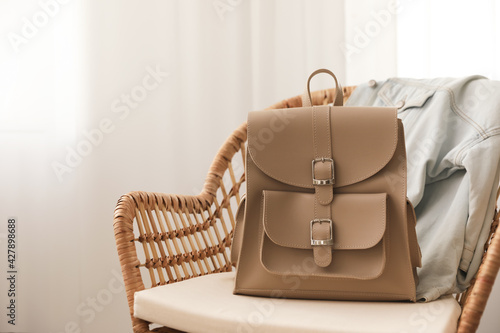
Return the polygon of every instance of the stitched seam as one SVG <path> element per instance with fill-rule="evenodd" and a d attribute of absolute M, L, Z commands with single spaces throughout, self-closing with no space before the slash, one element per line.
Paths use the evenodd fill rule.
<path fill-rule="evenodd" d="M 313 256 L 316 263 L 320 266 L 326 264 L 328 264 L 328 266 L 331 262 L 331 248 L 329 245 L 330 250 L 329 254 L 327 251 L 326 256 L 327 257 L 323 260 L 318 259 L 317 256 L 316 252 L 321 249 L 313 248 Z M 319 257 L 319 254 L 318 255 Z"/>
<path fill-rule="evenodd" d="M 354 279 L 361 280 L 373 280 L 378 278 L 381 276 L 385 269 L 387 261 L 385 257 L 385 253 L 388 252 L 383 249 L 383 254 L 384 254 L 380 268 L 375 274 L 371 275 L 362 275 L 346 274 L 340 275 L 337 273 L 327 273 L 305 274 L 289 274 L 289 276 L 298 277 L 308 277 L 308 278 L 312 277 L 316 279 L 323 280 L 329 280 L 333 279 L 342 280 L 350 280 Z M 263 261 L 263 248 L 261 248 L 260 255 L 260 261 L 262 266 L 267 273 L 277 277 L 281 277 L 287 273 L 275 271 L 265 265 Z M 385 238 L 381 241 L 385 243 L 381 245 L 384 247 L 386 242 Z M 262 235 L 262 239 L 264 239 L 265 235 Z"/>
<path fill-rule="evenodd" d="M 406 191 L 407 181 L 406 177 L 407 173 L 406 157 L 406 148 L 403 144 L 404 136 L 403 134 L 403 140 L 399 140 L 399 144 L 401 147 L 401 152 L 405 152 L 404 157 L 405 155 L 405 162 L 403 166 L 403 184 L 401 187 L 401 191 L 403 206 L 404 209 L 406 209 Z M 416 294 L 416 288 L 415 281 L 413 275 L 413 266 L 411 263 L 411 259 L 408 247 L 407 256 L 407 264 L 409 264 L 405 270 L 407 277 L 407 285 L 412 292 L 412 294 Z M 404 221 L 403 226 L 403 232 L 406 231 L 405 236 L 408 241 L 408 230 L 407 221 Z M 403 211 L 403 218 L 407 217 L 406 211 Z M 404 126 L 403 129 L 404 131 Z M 409 241 L 408 244 L 409 246 Z"/>
<path fill-rule="evenodd" d="M 405 102 L 405 106 L 402 107 L 398 113 L 398 114 L 401 113 L 405 112 L 410 109 L 415 108 L 422 108 L 422 105 L 425 104 L 426 100 L 430 98 L 434 95 L 435 91 L 432 92 L 428 94 L 426 94 L 421 98 L 417 100 L 413 101 L 415 102 L 411 104 L 410 103 L 406 104 L 406 99 Z M 406 94 L 405 97 L 406 98 L 407 98 Z"/>
<path fill-rule="evenodd" d="M 397 78 L 391 78 L 387 80 L 389 81 L 387 82 L 395 82 L 403 85 L 407 85 L 423 88 L 430 89 L 434 89 L 436 90 L 444 86 L 430 84 L 424 83 L 419 82 L 407 81 L 403 79 Z"/>
<path fill-rule="evenodd" d="M 316 118 L 317 116 L 315 111 L 314 113 L 314 110 L 311 106 L 310 112 L 312 112 L 313 118 L 313 124 L 314 136 L 314 140 L 313 145 L 316 158 L 318 155 L 318 151 L 317 146 L 316 144 L 318 140 L 317 139 L 317 123 Z"/>
<path fill-rule="evenodd" d="M 364 249 L 372 247 L 376 245 L 380 242 L 387 227 L 387 212 L 386 207 L 387 203 L 382 202 L 387 200 L 387 197 L 385 195 L 380 201 L 382 207 L 381 210 L 382 216 L 384 216 L 385 223 L 381 225 L 378 231 L 378 234 L 375 239 L 376 240 L 369 243 L 361 244 L 354 246 L 346 246 L 336 250 L 359 249 Z M 265 226 L 264 230 L 266 234 L 272 242 L 280 246 L 285 247 L 293 247 L 301 249 L 312 249 L 308 246 L 304 246 L 300 244 L 285 242 L 277 241 L 275 237 L 270 234 L 267 230 L 271 230 L 269 222 L 268 214 L 267 205 L 263 205 L 264 207 L 264 220 L 263 222 Z M 316 201 L 314 201 L 315 217 L 317 217 L 316 212 Z M 265 191 L 263 197 L 267 202 L 266 198 Z"/>
<path fill-rule="evenodd" d="M 331 108 L 329 105 L 326 114 L 326 124 L 325 128 L 327 140 L 328 149 L 327 153 L 328 157 L 333 159 L 332 149 L 331 144 L 331 139 L 332 141 L 330 130 L 331 132 L 331 121 L 330 116 L 331 112 Z M 327 202 L 324 202 L 324 203 L 320 201 L 320 203 L 325 204 L 330 204 L 333 199 L 333 185 L 328 185 L 325 189 L 328 193 L 328 198 Z M 335 177 L 334 172 L 334 166 L 332 163 L 331 167 L 330 174 L 333 174 L 333 177 Z"/>
<path fill-rule="evenodd" d="M 333 158 L 331 143 L 331 121 L 330 117 L 331 111 L 331 107 L 329 106 L 327 111 L 326 114 L 326 124 L 325 129 L 327 140 L 327 146 L 328 146 L 327 150 L 328 157 Z"/>
<path fill-rule="evenodd" d="M 390 100 L 386 94 L 386 89 L 387 91 L 389 86 L 388 83 L 387 81 L 379 91 L 377 95 L 385 102 L 388 106 L 393 104 L 391 100 Z"/>
<path fill-rule="evenodd" d="M 435 91 L 430 94 L 425 95 L 420 99 L 416 101 L 413 105 L 411 104 L 406 107 L 405 110 L 410 108 L 421 107 L 423 107 L 422 106 L 426 100 L 430 98 L 434 95 Z"/>
<path fill-rule="evenodd" d="M 240 244 L 240 251 L 238 259 L 238 264 L 237 262 L 238 267 L 236 271 L 235 284 L 235 289 L 239 284 L 240 279 L 241 281 L 240 274 L 240 270 L 242 259 L 246 257 L 242 254 L 245 252 L 246 253 L 244 245 L 245 238 L 244 233 Z M 247 157 L 246 159 L 247 163 L 245 172 L 246 174 L 246 182 L 247 180 L 246 190 L 247 194 L 251 193 L 250 188 L 251 181 L 249 180 L 251 179 L 249 169 L 249 158 L 248 160 L 250 153 L 248 148 L 247 150 Z M 245 222 L 245 227 L 247 224 L 245 220 Z M 246 231 L 244 227 L 243 232 Z M 248 201 L 248 197 L 247 195 L 247 199 Z M 259 209 L 262 209 L 262 205 L 261 208 Z"/>
<path fill-rule="evenodd" d="M 377 277 L 380 277 L 385 269 L 389 261 L 390 253 L 390 243 L 391 245 L 390 233 L 385 230 L 386 231 L 382 239 L 384 243 L 383 244 L 383 266 L 380 273 Z M 387 214 L 386 212 L 386 219 L 388 219 Z M 387 200 L 387 194 L 386 196 L 386 202 Z"/>
<path fill-rule="evenodd" d="M 320 253 L 319 252 L 323 249 L 314 246 L 312 247 L 313 253 L 313 257 L 315 262 L 318 266 L 325 267 L 331 264 L 332 254 L 331 255 L 332 250 L 332 246 L 327 246 L 326 252 L 323 260 L 319 259 L 320 255 Z M 312 231 L 311 238 L 316 239 L 313 237 L 315 226 L 315 225 L 312 226 Z"/>
<path fill-rule="evenodd" d="M 261 219 L 263 218 L 263 214 L 262 213 L 264 209 L 264 192 L 262 196 L 261 196 L 261 200 L 260 211 L 258 221 L 257 240 L 258 244 L 257 245 L 257 249 L 261 265 L 264 266 L 264 265 L 262 261 L 264 248 L 264 238 L 265 232 L 263 224 L 263 220 L 261 224 Z"/>
<path fill-rule="evenodd" d="M 354 294 L 359 295 L 387 296 L 398 296 L 407 297 L 410 296 L 406 294 L 394 293 L 375 293 L 369 292 L 347 291 L 338 291 L 316 290 L 301 290 L 279 289 L 271 289 L 265 288 L 261 289 L 251 288 L 238 288 L 237 291 L 276 291 L 292 293 L 303 293 L 326 294 L 337 294 L 350 295 Z"/>
<path fill-rule="evenodd" d="M 480 144 L 490 138 L 500 135 L 500 128 L 495 128 L 493 129 L 488 131 L 487 133 L 487 137 L 485 138 L 478 138 L 474 140 L 462 148 L 457 154 L 455 158 L 455 164 L 456 164 L 463 167 L 463 160 L 467 155 L 467 153 L 477 145 Z"/>
<path fill-rule="evenodd" d="M 465 249 L 471 252 L 474 252 L 475 250 L 475 248 L 471 248 L 466 245 L 465 244 L 464 249 Z"/>
<path fill-rule="evenodd" d="M 485 140 L 487 140 L 481 137 L 479 137 L 472 140 L 459 150 L 455 156 L 454 161 L 454 163 L 458 166 L 463 166 L 462 162 L 466 155 L 466 152 L 473 147 L 478 144 L 479 144 Z"/>
<path fill-rule="evenodd" d="M 242 208 L 238 207 L 235 217 L 236 222 L 238 222 L 237 216 L 242 213 L 240 213 L 239 209 L 243 210 L 243 218 L 238 221 L 240 222 L 235 224 L 233 236 L 233 241 L 232 245 L 233 247 L 235 243 L 234 239 L 236 235 L 240 232 L 243 232 L 240 230 L 242 227 L 242 223 L 244 223 L 246 212 L 246 194 L 244 194 L 241 198 L 240 205 L 244 205 L 243 206 Z M 237 250 L 232 247 L 231 248 L 231 257 L 233 257 L 233 250 Z M 233 263 L 237 264 L 239 258 L 237 256 L 235 260 Z M 240 241 L 240 245 L 239 253 L 241 250 L 241 242 Z"/>
<path fill-rule="evenodd" d="M 312 112 L 313 120 L 313 132 L 314 130 L 313 137 L 313 143 L 314 153 L 314 157 L 315 159 L 317 155 L 318 157 L 317 144 L 316 146 L 317 140 L 317 125 L 316 118 L 317 116 L 312 106 L 311 107 L 310 112 Z M 314 217 L 317 218 L 317 200 L 315 199 L 314 202 Z M 314 193 L 315 198 L 316 197 L 316 195 L 318 194 Z M 316 188 L 315 191 L 316 192 Z"/>
<path fill-rule="evenodd" d="M 489 136 L 488 137 L 494 136 L 500 134 L 500 127 L 495 127 L 490 129 L 485 133 Z"/>
<path fill-rule="evenodd" d="M 317 218 L 317 200 L 314 200 L 314 218 Z M 266 222 L 267 224 L 267 219 Z"/>
<path fill-rule="evenodd" d="M 287 184 L 293 185 L 301 187 L 313 187 L 311 186 L 310 186 L 290 181 L 286 181 L 280 177 L 275 176 L 263 168 L 262 167 L 257 161 L 254 157 L 252 153 L 252 149 L 250 144 L 248 144 L 247 153 L 247 162 L 249 157 L 250 157 L 255 165 L 263 172 L 267 175 L 271 177 Z M 253 132 L 252 129 L 251 123 L 249 120 L 247 123 L 247 132 L 249 138 Z M 248 184 L 248 179 L 247 182 Z"/>
<path fill-rule="evenodd" d="M 329 204 L 333 198 L 333 194 L 332 191 L 328 191 L 329 185 L 327 189 L 326 187 L 319 185 L 314 186 L 317 198 L 320 204 L 325 205 Z M 317 123 L 318 123 L 317 116 L 318 110 L 316 113 L 312 107 L 313 116 L 314 128 L 314 140 L 313 144 L 315 152 L 315 158 L 327 157 L 327 158 L 331 157 L 331 154 L 327 153 L 326 156 L 320 156 L 318 149 L 318 135 L 317 137 L 318 130 Z M 326 121 L 324 122 L 324 126 L 321 126 L 321 129 L 323 129 L 327 135 L 326 136 L 327 141 L 328 149 L 331 153 L 330 143 L 331 139 L 329 135 L 329 122 L 328 124 L 329 118 L 330 108 L 328 105 L 328 110 L 329 111 L 325 112 L 326 117 Z M 327 197 L 326 201 L 322 199 L 324 195 L 325 191 L 327 191 Z M 323 110 L 320 111 L 323 113 Z"/>
<path fill-rule="evenodd" d="M 410 230 L 408 230 L 409 240 L 410 252 L 410 256 L 412 267 L 416 267 L 413 259 L 415 259 L 415 264 L 417 264 L 419 260 L 418 244 L 418 240 L 416 238 L 416 229 L 414 234 L 412 231 L 410 238 Z M 412 228 L 415 229 L 416 225 L 416 218 L 414 213 L 413 208 L 407 196 L 406 198 L 406 221 L 409 229 Z M 410 226 L 411 223 L 411 227 Z"/>
<path fill-rule="evenodd" d="M 477 123 L 471 118 L 463 111 L 462 111 L 456 103 L 455 98 L 454 92 L 449 88 L 442 88 L 445 90 L 449 93 L 451 102 L 452 109 L 455 109 L 456 113 L 463 118 L 467 122 L 476 129 L 476 130 L 482 137 L 486 137 L 487 136 L 485 130 Z"/>
<path fill-rule="evenodd" d="M 456 103 L 455 99 L 455 95 L 452 89 L 445 86 L 434 85 L 430 85 L 416 82 L 408 82 L 397 78 L 393 78 L 388 80 L 389 81 L 396 82 L 404 85 L 408 85 L 425 88 L 430 88 L 442 91 L 448 92 L 450 101 L 450 105 L 453 111 L 466 122 L 468 123 L 482 136 L 486 135 L 485 130 L 471 118 L 460 109 Z"/>
<path fill-rule="evenodd" d="M 432 89 L 425 87 L 427 89 L 432 91 L 430 91 L 423 95 L 420 99 L 416 100 L 411 104 L 406 105 L 406 100 L 408 96 L 404 95 L 403 99 L 405 102 L 405 106 L 403 106 L 399 111 L 398 109 L 398 114 L 402 113 L 409 109 L 418 107 L 422 107 L 422 104 L 428 99 L 432 96 L 433 96 L 436 91 L 436 87 L 432 87 Z M 394 101 L 384 92 L 388 89 L 386 89 L 383 91 L 381 90 L 378 95 L 388 106 L 395 106 Z M 387 87 L 388 87 L 389 82 L 386 83 Z"/>

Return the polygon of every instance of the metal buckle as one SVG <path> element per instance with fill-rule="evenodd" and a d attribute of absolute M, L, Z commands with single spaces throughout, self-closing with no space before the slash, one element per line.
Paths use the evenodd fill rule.
<path fill-rule="evenodd" d="M 313 160 L 312 163 L 312 173 L 313 185 L 332 185 L 335 183 L 334 172 L 334 163 L 333 159 L 329 158 L 326 158 L 322 157 L 323 158 L 318 158 Z M 329 179 L 316 179 L 315 176 L 315 164 L 319 162 L 323 162 L 321 163 L 330 162 L 331 164 L 331 178 Z"/>
<path fill-rule="evenodd" d="M 323 245 L 321 246 L 329 245 L 329 246 L 333 245 L 333 223 L 331 219 L 312 219 L 310 223 L 310 225 L 311 245 L 314 246 Z M 312 232 L 313 234 L 313 227 L 314 223 L 323 223 L 327 221 L 330 225 L 330 237 L 329 239 L 321 240 L 317 240 L 313 239 Z"/>

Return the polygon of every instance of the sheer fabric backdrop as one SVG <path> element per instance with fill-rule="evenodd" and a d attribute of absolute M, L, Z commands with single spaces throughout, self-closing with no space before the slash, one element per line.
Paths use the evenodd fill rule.
<path fill-rule="evenodd" d="M 447 14 L 448 24 L 434 25 L 446 7 L 410 2 L 395 3 L 386 0 L 328 1 L 283 0 L 279 1 L 220 0 L 136 2 L 131 1 L 30 0 L 22 2 L 8 1 L 0 3 L 1 40 L 0 111 L 0 175 L 0 231 L 1 249 L 6 247 L 6 219 L 12 215 L 19 220 L 18 330 L 30 332 L 132 332 L 113 236 L 112 223 L 113 210 L 119 196 L 133 190 L 194 194 L 199 192 L 211 161 L 221 143 L 245 119 L 248 111 L 264 108 L 278 101 L 301 93 L 309 72 L 321 67 L 331 68 L 346 86 L 398 75 L 411 76 L 464 75 L 468 73 L 482 73 L 498 79 L 498 44 L 499 32 L 492 13 L 493 1 L 477 5 L 475 20 L 484 27 L 491 45 L 483 46 L 490 55 L 473 62 L 458 39 L 450 39 L 447 48 L 425 38 L 448 33 L 449 28 L 466 29 Z M 332 85 L 326 76 L 313 81 L 313 89 Z M 413 52 L 407 41 L 410 37 L 428 47 Z M 5 301 L 6 280 L 0 279 L 0 303 Z M 444 51 L 453 53 L 453 61 L 443 55 Z M 495 320 L 486 318 L 481 327 Z M 8 329 L 2 320 L 0 331 Z M 423 37 L 418 31 L 428 31 Z"/>

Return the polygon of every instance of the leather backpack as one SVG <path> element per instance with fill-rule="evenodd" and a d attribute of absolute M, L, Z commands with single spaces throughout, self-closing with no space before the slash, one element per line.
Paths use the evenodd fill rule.
<path fill-rule="evenodd" d="M 403 124 L 397 117 L 397 109 L 393 107 L 344 107 L 342 89 L 333 73 L 324 69 L 313 72 L 307 82 L 302 107 L 250 112 L 248 118 L 248 146 L 246 156 L 246 170 L 247 192 L 237 211 L 235 234 L 232 249 L 232 261 L 237 264 L 234 293 L 239 294 L 275 297 L 344 300 L 405 300 L 416 301 L 416 267 L 421 267 L 421 256 L 415 229 L 416 220 L 413 208 L 406 196 L 406 156 Z M 329 73 L 336 81 L 336 95 L 333 105 L 312 106 L 309 87 L 311 78 L 319 73 Z"/>

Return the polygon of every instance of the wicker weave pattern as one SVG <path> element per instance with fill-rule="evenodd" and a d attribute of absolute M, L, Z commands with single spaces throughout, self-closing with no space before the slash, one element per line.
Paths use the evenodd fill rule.
<path fill-rule="evenodd" d="M 491 292 L 500 267 L 500 238 L 496 233 L 500 218 L 500 213 L 497 206 L 491 226 L 489 238 L 484 247 L 484 252 L 481 265 L 476 276 L 469 287 L 464 293 L 456 296 L 462 308 L 462 313 L 459 321 L 458 332 L 460 333 L 475 332 L 477 329 L 488 299 Z M 497 203 L 500 193 L 500 186 L 497 192 Z"/>
<path fill-rule="evenodd" d="M 114 231 L 134 332 L 179 332 L 165 327 L 150 330 L 148 322 L 133 317 L 134 292 L 206 274 L 231 271 L 230 248 L 234 225 L 234 214 L 244 191 L 245 144 L 247 137 L 245 122 L 232 133 L 220 149 L 210 167 L 202 192 L 195 196 L 175 195 L 158 193 L 134 192 L 122 196 L 118 202 L 114 216 Z M 459 332 L 472 332 L 476 330 L 497 273 L 500 266 L 500 237 L 492 238 L 500 216 L 497 212 L 491 231 L 492 242 L 483 258 L 483 263 L 476 279 L 468 290 L 457 297 L 464 310 L 459 325 Z M 335 88 L 312 93 L 313 105 L 332 103 L 335 94 Z M 301 95 L 274 104 L 268 109 L 301 107 Z M 355 87 L 344 87 L 344 100 L 348 98 Z"/>

